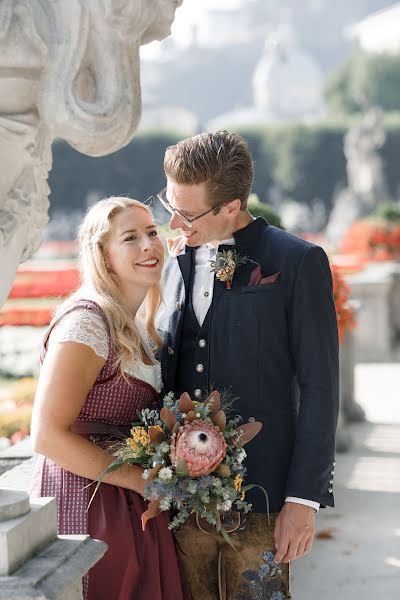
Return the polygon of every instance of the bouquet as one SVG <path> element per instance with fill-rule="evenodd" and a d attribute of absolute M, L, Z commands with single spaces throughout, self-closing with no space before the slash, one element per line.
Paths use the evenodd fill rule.
<path fill-rule="evenodd" d="M 243 446 L 259 433 L 263 424 L 256 422 L 240 425 L 242 418 L 238 416 L 228 420 L 226 414 L 232 402 L 217 391 L 213 391 L 204 401 L 193 401 L 185 391 L 177 400 L 172 392 L 165 396 L 161 411 L 146 409 L 139 412 L 139 421 L 132 424 L 130 436 L 112 448 L 116 459 L 97 479 L 96 492 L 104 476 L 124 464 L 137 464 L 144 468 L 143 478 L 150 480 L 145 489 L 145 496 L 149 501 L 148 509 L 142 516 L 142 528 L 145 529 L 147 521 L 162 511 L 172 510 L 172 518 L 169 525 L 170 530 L 178 528 L 194 513 L 216 527 L 217 531 L 231 544 L 228 534 L 223 526 L 223 515 L 232 509 L 248 513 L 252 505 L 245 500 L 246 491 L 259 486 L 243 484 L 246 469 L 243 464 L 246 454 Z M 268 508 L 268 496 L 262 487 L 265 494 Z"/>

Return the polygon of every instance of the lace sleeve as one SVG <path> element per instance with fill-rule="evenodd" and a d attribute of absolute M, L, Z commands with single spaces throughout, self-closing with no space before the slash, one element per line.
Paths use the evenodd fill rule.
<path fill-rule="evenodd" d="M 102 317 L 92 310 L 81 307 L 79 307 L 66 314 L 54 327 L 49 338 L 49 344 L 56 342 L 63 342 L 72 341 L 86 345 L 93 349 L 96 354 L 106 360 L 108 356 L 108 333 Z"/>

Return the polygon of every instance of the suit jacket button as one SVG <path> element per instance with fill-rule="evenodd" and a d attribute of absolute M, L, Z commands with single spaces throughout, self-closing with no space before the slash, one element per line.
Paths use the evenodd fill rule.
<path fill-rule="evenodd" d="M 333 491 L 333 490 L 334 489 L 330 486 L 328 489 L 328 491 L 331 495 Z"/>
<path fill-rule="evenodd" d="M 257 421 L 256 420 L 254 416 L 250 416 L 248 419 L 248 421 L 249 423 Z"/>
<path fill-rule="evenodd" d="M 201 389 L 198 388 L 194 390 L 194 395 L 196 398 L 200 398 L 201 396 Z"/>
<path fill-rule="evenodd" d="M 176 310 L 179 311 L 182 309 L 182 304 L 179 302 L 177 302 L 176 305 Z"/>
<path fill-rule="evenodd" d="M 169 347 L 168 346 L 167 351 L 170 356 L 173 356 L 175 352 L 174 352 L 173 348 Z"/>

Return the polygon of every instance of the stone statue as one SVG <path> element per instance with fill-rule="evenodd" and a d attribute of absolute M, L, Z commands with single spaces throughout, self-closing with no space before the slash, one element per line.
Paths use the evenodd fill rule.
<path fill-rule="evenodd" d="M 336 246 L 351 223 L 358 219 L 368 215 L 375 210 L 377 206 L 390 200 L 384 170 L 383 161 L 379 154 L 379 150 L 385 142 L 385 134 L 382 123 L 382 110 L 377 107 L 369 107 L 366 112 L 361 122 L 353 126 L 345 136 L 344 151 L 347 161 L 347 172 L 348 186 L 337 195 L 329 220 L 326 232 L 328 240 L 332 246 Z"/>
<path fill-rule="evenodd" d="M 48 174 L 51 167 L 51 144 L 55 137 L 64 138 L 79 151 L 92 156 L 104 155 L 122 148 L 131 140 L 139 123 L 141 112 L 140 66 L 139 52 L 140 45 L 169 36 L 176 9 L 184 0 L 0 0 L 0 155 L 2 176 L 0 186 L 0 307 L 6 299 L 19 263 L 25 261 L 40 245 L 42 231 L 48 220 Z"/>

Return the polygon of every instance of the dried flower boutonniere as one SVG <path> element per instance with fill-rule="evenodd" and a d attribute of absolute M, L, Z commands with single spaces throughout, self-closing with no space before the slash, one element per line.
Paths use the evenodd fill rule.
<path fill-rule="evenodd" d="M 215 273 L 218 280 L 225 282 L 227 289 L 231 289 L 233 276 L 236 270 L 240 265 L 245 264 L 248 260 L 247 256 L 240 257 L 234 248 L 231 250 L 217 252 L 214 259 L 210 261 L 211 271 Z"/>

